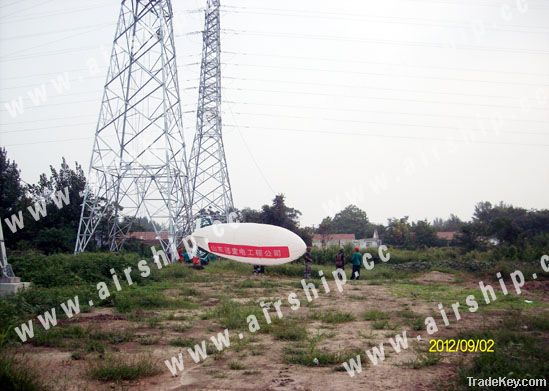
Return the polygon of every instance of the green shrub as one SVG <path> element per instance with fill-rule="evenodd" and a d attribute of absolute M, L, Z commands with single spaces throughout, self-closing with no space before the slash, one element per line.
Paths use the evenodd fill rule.
<path fill-rule="evenodd" d="M 118 382 L 122 381 L 135 380 L 141 378 L 153 376 L 161 372 L 155 360 L 147 356 L 139 356 L 130 358 L 125 356 L 118 356 L 114 357 L 109 355 L 105 359 L 92 364 L 89 370 L 89 376 L 93 379 L 103 381 L 114 381 Z"/>
<path fill-rule="evenodd" d="M 80 339 L 86 337 L 87 331 L 78 326 L 68 326 L 64 327 L 59 325 L 47 331 L 42 329 L 36 330 L 34 336 L 30 341 L 31 344 L 35 346 L 56 347 L 65 347 L 78 346 L 78 342 L 75 342 L 76 339 Z"/>
<path fill-rule="evenodd" d="M 323 322 L 333 324 L 349 322 L 355 320 L 355 317 L 351 313 L 336 311 L 329 311 L 325 312 L 313 312 L 309 317 L 310 319 L 319 320 Z"/>
<path fill-rule="evenodd" d="M 46 389 L 42 383 L 39 376 L 33 372 L 30 368 L 17 360 L 2 353 L 0 357 L 0 389 L 3 390 L 41 391 Z"/>
<path fill-rule="evenodd" d="M 417 358 L 412 361 L 406 362 L 403 365 L 403 366 L 414 369 L 419 369 L 421 368 L 438 364 L 441 360 L 441 354 L 425 352 L 418 354 Z"/>
<path fill-rule="evenodd" d="M 377 320 L 379 321 L 374 321 L 371 326 L 375 330 L 388 329 L 392 328 L 391 327 L 389 323 L 388 320 Z"/>
<path fill-rule="evenodd" d="M 229 364 L 229 368 L 232 370 L 242 370 L 246 368 L 240 363 L 236 361 L 231 361 Z"/>
<path fill-rule="evenodd" d="M 284 318 L 281 320 L 275 320 L 270 326 L 267 331 L 272 334 L 275 338 L 279 340 L 294 341 L 304 340 L 307 336 L 307 332 L 304 326 L 303 326 L 296 321 Z"/>
<path fill-rule="evenodd" d="M 170 346 L 185 347 L 195 347 L 193 346 L 199 342 L 195 339 L 191 338 L 183 338 L 179 337 L 169 341 Z"/>
<path fill-rule="evenodd" d="M 179 297 L 170 297 L 165 294 L 163 286 L 130 286 L 118 292 L 111 293 L 111 300 L 114 306 L 119 312 L 126 313 L 141 309 L 176 308 L 182 308 L 189 309 L 198 307 L 198 305 L 185 298 Z"/>
<path fill-rule="evenodd" d="M 205 318 L 215 320 L 222 326 L 229 329 L 242 329 L 247 328 L 247 320 L 248 315 L 255 315 L 260 323 L 261 327 L 263 327 L 262 319 L 264 321 L 263 313 L 258 305 L 243 304 L 230 300 L 224 299 L 215 307 L 207 313 L 206 312 Z"/>
<path fill-rule="evenodd" d="M 87 304 L 89 299 L 95 296 L 95 291 L 94 287 L 88 286 L 69 286 L 49 288 L 37 287 L 31 287 L 16 294 L 4 297 L 0 301 L 0 330 L 11 329 L 10 337 L 14 336 L 13 328 L 23 322 L 54 307 L 56 308 L 56 313 L 59 320 L 66 316 L 59 306 L 61 303 L 78 295 L 81 311 L 85 311 L 89 308 Z"/>
<path fill-rule="evenodd" d="M 375 321 L 389 319 L 389 315 L 386 313 L 382 311 L 378 310 L 370 310 L 366 312 L 365 312 L 363 316 L 364 320 L 369 321 Z"/>
<path fill-rule="evenodd" d="M 47 256 L 34 253 L 30 253 L 20 256 L 14 256 L 9 259 L 15 273 L 25 281 L 29 281 L 39 287 L 54 287 L 80 285 L 89 283 L 94 286 L 101 281 L 112 284 L 112 276 L 110 269 L 114 269 L 123 284 L 125 279 L 123 271 L 126 267 L 132 267 L 131 277 L 134 281 L 158 279 L 156 266 L 150 261 L 151 275 L 145 279 L 140 276 L 137 264 L 141 259 L 137 254 L 93 253 L 71 254 L 54 254 Z"/>

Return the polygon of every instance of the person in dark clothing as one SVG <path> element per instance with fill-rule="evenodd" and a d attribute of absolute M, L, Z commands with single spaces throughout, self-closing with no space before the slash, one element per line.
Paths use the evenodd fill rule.
<path fill-rule="evenodd" d="M 201 270 L 205 268 L 204 267 L 200 262 L 200 258 L 199 257 L 195 255 L 192 259 L 192 268 L 197 270 Z"/>
<path fill-rule="evenodd" d="M 344 272 L 345 255 L 343 249 L 340 249 L 335 258 L 335 263 L 336 271 L 338 271 L 338 277 L 341 281 L 343 279 L 342 275 Z"/>
<path fill-rule="evenodd" d="M 355 251 L 352 256 L 351 260 L 352 266 L 352 274 L 350 279 L 353 280 L 355 279 L 358 280 L 360 276 L 360 268 L 362 264 L 362 255 L 359 248 L 355 246 Z"/>
<path fill-rule="evenodd" d="M 192 263 L 188 253 L 185 249 L 180 256 L 180 262 L 182 261 L 186 264 L 188 264 Z"/>
<path fill-rule="evenodd" d="M 313 259 L 311 253 L 311 247 L 307 247 L 306 252 L 304 255 L 304 262 L 305 266 L 304 273 L 304 278 L 307 279 L 311 278 L 312 268 Z"/>

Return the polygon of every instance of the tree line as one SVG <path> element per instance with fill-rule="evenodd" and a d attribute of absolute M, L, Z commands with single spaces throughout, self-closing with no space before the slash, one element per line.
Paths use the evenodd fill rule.
<path fill-rule="evenodd" d="M 297 209 L 287 205 L 284 194 L 277 194 L 272 201 L 259 209 L 245 208 L 236 211 L 241 221 L 277 225 L 296 233 L 310 246 L 314 234 L 352 233 L 358 239 L 372 237 L 376 230 L 383 243 L 393 246 L 408 249 L 444 246 L 456 246 L 468 251 L 486 249 L 493 246 L 512 248 L 516 252 L 527 247 L 549 248 L 549 210 L 530 210 L 501 203 L 493 205 L 489 201 L 476 204 L 471 221 L 463 221 L 452 213 L 447 219 L 437 218 L 431 222 L 426 220 L 410 221 L 409 216 L 389 218 L 386 224 L 373 223 L 369 219 L 366 212 L 355 205 L 349 205 L 333 216 L 326 216 L 317 227 L 301 227 L 300 222 L 301 212 Z M 51 203 L 46 204 L 46 215 L 38 220 L 26 219 L 24 229 L 13 232 L 4 228 L 6 244 L 10 250 L 36 250 L 46 254 L 73 251 L 77 233 L 86 182 L 86 178 L 81 166 L 76 162 L 72 168 L 63 157 L 59 169 L 51 166 L 48 174 L 41 174 L 36 185 L 22 182 L 17 164 L 8 158 L 6 150 L 0 147 L 0 216 L 4 219 L 21 210 L 25 211 L 39 200 L 54 192 L 68 188 L 70 204 L 60 209 Z M 132 218 L 132 231 L 154 231 L 154 225 L 161 226 L 159 222 L 150 221 L 144 217 Z M 437 232 L 455 231 L 454 240 L 448 241 L 437 237 Z M 109 228 L 103 224 L 98 230 L 98 235 L 105 236 L 99 242 L 107 243 L 106 236 Z M 141 251 L 145 248 L 132 240 L 127 245 L 128 250 Z M 116 206 L 108 208 L 108 214 L 114 214 Z"/>

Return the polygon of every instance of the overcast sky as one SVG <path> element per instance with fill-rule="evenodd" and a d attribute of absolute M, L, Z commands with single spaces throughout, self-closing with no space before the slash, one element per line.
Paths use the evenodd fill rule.
<path fill-rule="evenodd" d="M 549 0 L 457 0 L 311 1 L 222 0 L 223 132 L 235 206 L 257 208 L 271 200 L 275 193 L 285 193 L 288 204 L 302 211 L 302 225 L 315 224 L 352 202 L 366 211 L 373 222 L 385 223 L 388 217 L 410 216 L 413 220 L 448 216 L 451 212 L 467 220 L 478 201 L 506 202 L 529 208 L 549 208 Z M 21 168 L 23 180 L 33 183 L 51 165 L 58 166 L 62 158 L 82 163 L 87 171 L 113 36 L 119 10 L 120 1 L 0 0 L 0 143 Z M 176 42 L 188 154 L 194 133 L 201 39 L 204 1 L 174 0 Z M 32 102 L 32 90 L 45 88 L 47 99 L 42 102 Z M 69 91 L 51 79 L 69 79 Z M 14 115 L 14 101 L 22 108 Z"/>

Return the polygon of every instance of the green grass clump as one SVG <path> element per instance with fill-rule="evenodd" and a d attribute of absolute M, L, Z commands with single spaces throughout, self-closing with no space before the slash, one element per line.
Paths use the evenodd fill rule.
<path fill-rule="evenodd" d="M 137 338 L 137 342 L 142 345 L 146 346 L 155 345 L 159 343 L 160 341 L 160 337 L 158 336 L 141 336 Z"/>
<path fill-rule="evenodd" d="M 215 320 L 222 326 L 229 329 L 242 329 L 247 328 L 247 317 L 252 314 L 256 316 L 262 327 L 261 321 L 264 320 L 263 313 L 258 305 L 243 304 L 230 300 L 224 299 L 214 308 L 205 314 L 204 318 Z"/>
<path fill-rule="evenodd" d="M 341 323 L 350 322 L 356 320 L 353 314 L 346 312 L 334 311 L 330 311 L 321 313 L 317 312 L 312 313 L 309 317 L 310 319 L 319 320 L 326 323 L 336 324 Z"/>
<path fill-rule="evenodd" d="M 341 363 L 361 353 L 357 350 L 355 351 L 347 350 L 343 351 L 339 350 L 334 352 L 324 349 L 318 348 L 318 344 L 320 340 L 328 336 L 325 334 L 317 334 L 310 337 L 305 341 L 301 341 L 287 346 L 283 349 L 283 359 L 288 364 L 296 364 L 306 366 L 327 366 Z"/>
<path fill-rule="evenodd" d="M 101 354 L 105 352 L 105 346 L 102 342 L 95 340 L 88 340 L 87 342 L 86 340 L 85 348 L 86 352 L 91 353 L 99 353 Z"/>
<path fill-rule="evenodd" d="M 549 331 L 549 317 L 537 316 L 532 316 L 524 318 L 527 327 L 531 330 L 542 331 L 546 332 Z"/>
<path fill-rule="evenodd" d="M 424 330 L 425 328 L 425 323 L 424 318 L 418 317 L 417 318 L 410 320 L 409 324 L 412 329 L 416 331 Z"/>
<path fill-rule="evenodd" d="M 366 312 L 365 312 L 363 316 L 363 319 L 367 321 L 375 321 L 389 319 L 389 315 L 386 313 L 382 311 L 376 310 L 370 310 Z"/>
<path fill-rule="evenodd" d="M 512 293 L 505 295 L 499 291 L 496 286 L 492 284 L 495 289 L 496 295 L 496 300 L 486 304 L 483 296 L 479 289 L 473 289 L 457 285 L 441 284 L 430 284 L 426 285 L 407 283 L 396 283 L 391 286 L 392 293 L 398 297 L 417 299 L 432 303 L 441 303 L 448 308 L 452 303 L 459 302 L 463 303 L 468 295 L 473 295 L 479 305 L 479 311 L 483 310 L 504 309 L 513 309 L 517 310 L 543 306 L 539 301 L 532 304 L 525 303 L 523 298 Z"/>
<path fill-rule="evenodd" d="M 56 308 L 56 313 L 58 320 L 66 318 L 65 314 L 60 307 L 60 304 L 78 295 L 81 312 L 89 311 L 88 300 L 96 297 L 96 291 L 94 286 L 89 285 L 82 285 L 51 287 L 47 288 L 38 286 L 33 286 L 16 294 L 3 297 L 0 301 L 0 330 L 5 330 L 10 329 L 8 339 L 13 340 L 18 340 L 17 336 L 13 328 L 23 322 L 25 322 L 37 315 L 41 315 L 52 308 Z"/>
<path fill-rule="evenodd" d="M 181 338 L 176 338 L 168 342 L 171 346 L 184 347 L 193 347 L 196 343 L 197 345 L 198 341 L 194 339 L 190 338 L 183 338 L 179 337 Z"/>
<path fill-rule="evenodd" d="M 245 369 L 244 365 L 236 361 L 231 361 L 229 364 L 229 368 L 232 370 L 241 370 Z"/>
<path fill-rule="evenodd" d="M 303 340 L 307 338 L 307 332 L 304 326 L 300 325 L 297 321 L 284 318 L 281 320 L 275 320 L 270 326 L 267 330 L 270 333 L 278 340 L 294 341 L 298 341 Z"/>
<path fill-rule="evenodd" d="M 424 352 L 419 354 L 415 360 L 404 363 L 403 366 L 414 369 L 419 369 L 421 368 L 438 364 L 441 360 L 441 355 L 437 353 Z"/>
<path fill-rule="evenodd" d="M 170 297 L 163 292 L 163 286 L 133 286 L 125 289 L 112 295 L 112 301 L 115 307 L 119 312 L 126 313 L 138 310 L 168 308 L 178 308 L 193 309 L 198 307 L 198 305 L 182 297 Z"/>
<path fill-rule="evenodd" d="M 404 310 L 399 311 L 395 314 L 398 316 L 402 318 L 408 319 L 412 319 L 417 317 L 417 313 L 416 313 L 413 311 L 408 309 L 404 309 Z"/>
<path fill-rule="evenodd" d="M 286 346 L 283 351 L 283 355 L 284 361 L 288 364 L 296 364 L 306 366 L 327 366 L 339 364 L 355 356 L 360 352 L 352 351 L 339 351 L 333 352 L 323 349 L 319 349 L 315 347 L 312 349 L 305 347 L 298 347 Z"/>
<path fill-rule="evenodd" d="M 39 391 L 45 390 L 46 388 L 42 383 L 39 376 L 35 373 L 29 367 L 13 357 L 9 357 L 3 353 L 0 357 L 0 389 L 4 390 Z"/>
<path fill-rule="evenodd" d="M 180 323 L 182 324 L 177 324 L 171 327 L 171 331 L 172 330 L 176 332 L 184 332 L 192 328 L 192 324 L 186 323 Z"/>
<path fill-rule="evenodd" d="M 89 376 L 93 379 L 103 381 L 114 381 L 116 382 L 132 380 L 153 376 L 161 372 L 155 360 L 147 356 L 139 356 L 130 358 L 123 356 L 107 356 L 105 359 L 97 362 L 92 365 L 89 370 Z"/>
<path fill-rule="evenodd" d="M 432 303 L 442 303 L 447 306 L 457 301 L 464 301 L 467 296 L 471 294 L 474 294 L 480 306 L 483 303 L 481 294 L 479 297 L 479 290 L 446 284 L 433 284 L 425 285 L 409 283 L 398 283 L 391 286 L 392 293 L 398 297 L 402 297 L 423 300 Z"/>
<path fill-rule="evenodd" d="M 264 289 L 276 287 L 278 285 L 271 281 L 265 279 L 255 280 L 250 279 L 246 279 L 246 280 L 240 282 L 234 285 L 235 288 L 239 289 L 260 288 L 264 288 Z"/>
<path fill-rule="evenodd" d="M 57 326 L 47 331 L 43 330 L 36 333 L 30 341 L 34 346 L 55 347 L 68 347 L 79 344 L 74 340 L 85 338 L 87 335 L 87 331 L 79 326 L 65 326 L 67 327 Z"/>
<path fill-rule="evenodd" d="M 80 351 L 76 351 L 72 353 L 71 354 L 71 359 L 74 360 L 80 360 L 84 359 L 84 354 Z"/>
<path fill-rule="evenodd" d="M 118 344 L 132 341 L 134 337 L 130 330 L 123 330 L 119 331 L 89 331 L 89 338 L 92 340 L 98 340 L 105 341 L 112 344 Z"/>
<path fill-rule="evenodd" d="M 47 331 L 39 331 L 30 341 L 34 346 L 55 347 L 60 348 L 73 347 L 84 347 L 87 352 L 94 352 L 103 353 L 105 350 L 105 346 L 101 341 L 113 344 L 128 342 L 133 340 L 133 335 L 129 330 L 113 331 L 108 331 L 94 330 L 90 327 L 83 328 L 79 326 L 57 326 Z"/>
<path fill-rule="evenodd" d="M 390 329 L 392 328 L 389 323 L 388 320 L 377 320 L 379 321 L 374 321 L 371 325 L 374 330 Z"/>

